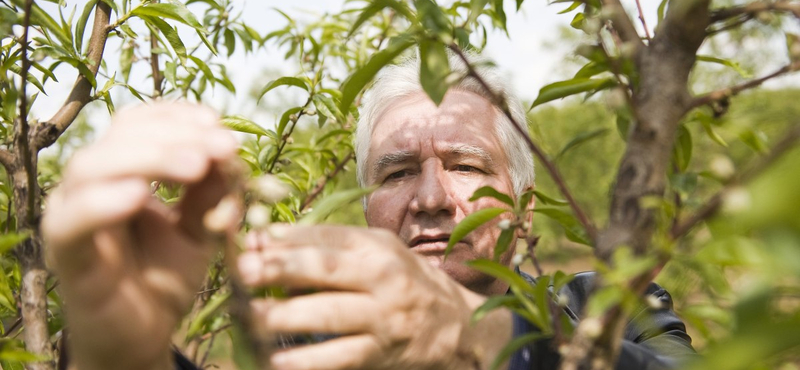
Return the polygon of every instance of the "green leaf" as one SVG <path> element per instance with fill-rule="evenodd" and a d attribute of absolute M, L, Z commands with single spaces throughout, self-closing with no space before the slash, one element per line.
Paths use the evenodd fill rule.
<path fill-rule="evenodd" d="M 668 4 L 669 0 L 661 0 L 661 2 L 658 7 L 657 12 L 657 24 L 660 25 L 664 18 L 666 8 Z"/>
<path fill-rule="evenodd" d="M 720 64 L 729 67 L 738 73 L 741 77 L 746 78 L 753 78 L 752 74 L 746 71 L 736 62 L 730 60 L 718 58 L 710 56 L 702 55 L 697 55 L 697 60 L 699 61 Z"/>
<path fill-rule="evenodd" d="M 531 106 L 530 109 L 547 102 L 580 93 L 592 91 L 595 92 L 615 86 L 617 82 L 612 78 L 598 79 L 582 78 L 575 78 L 570 80 L 562 81 L 547 85 L 540 89 L 538 96 Z"/>
<path fill-rule="evenodd" d="M 7 233 L 0 236 L 0 255 L 4 254 L 11 249 L 26 240 L 30 237 L 30 232 L 23 232 L 21 233 Z"/>
<path fill-rule="evenodd" d="M 373 187 L 352 189 L 338 192 L 327 196 L 314 206 L 312 211 L 304 216 L 298 223 L 301 225 L 311 225 L 320 223 L 326 219 L 329 215 L 343 206 L 352 202 L 360 199 L 375 190 L 378 187 L 372 186 Z"/>
<path fill-rule="evenodd" d="M 715 131 L 712 126 L 712 121 L 709 117 L 708 119 L 701 119 L 701 123 L 707 135 L 715 142 L 720 145 L 724 147 L 728 147 L 727 142 Z"/>
<path fill-rule="evenodd" d="M 606 135 L 609 131 L 609 129 L 604 128 L 602 129 L 580 133 L 571 139 L 562 149 L 556 156 L 554 160 L 557 161 L 564 156 L 566 152 L 587 142 L 593 139 L 601 137 Z"/>
<path fill-rule="evenodd" d="M 268 92 L 275 88 L 279 86 L 294 86 L 299 87 L 306 91 L 309 91 L 309 87 L 303 79 L 295 77 L 282 77 L 275 80 L 271 81 L 259 92 L 258 97 L 258 101 Z"/>
<path fill-rule="evenodd" d="M 303 107 L 295 107 L 291 108 L 284 112 L 279 122 L 276 132 L 278 138 L 282 138 L 284 134 L 285 129 L 287 125 L 290 120 L 291 116 L 303 110 Z"/>
<path fill-rule="evenodd" d="M 473 312 L 470 320 L 472 325 L 476 324 L 480 320 L 493 310 L 502 307 L 514 307 L 520 305 L 519 299 L 512 295 L 501 295 L 497 296 L 491 296 L 480 306 Z"/>
<path fill-rule="evenodd" d="M 143 16 L 139 17 L 156 27 L 165 37 L 179 58 L 182 65 L 186 65 L 187 52 L 183 43 L 178 34 L 177 30 L 161 19 L 157 17 Z"/>
<path fill-rule="evenodd" d="M 232 116 L 225 116 L 221 119 L 221 123 L 225 126 L 233 130 L 240 132 L 254 134 L 260 136 L 264 136 L 268 135 L 267 131 L 263 128 L 252 121 L 239 115 L 234 115 Z"/>
<path fill-rule="evenodd" d="M 215 87 L 216 79 L 214 74 L 205 62 L 198 58 L 190 55 L 189 58 L 194 62 L 207 78 L 211 84 L 212 88 Z"/>
<path fill-rule="evenodd" d="M 470 6 L 469 17 L 467 23 L 471 24 L 475 23 L 478 17 L 482 14 L 483 10 L 488 2 L 488 0 L 470 0 Z"/>
<path fill-rule="evenodd" d="M 589 78 L 601 73 L 605 72 L 609 70 L 607 63 L 603 62 L 594 61 L 590 61 L 582 67 L 572 78 Z"/>
<path fill-rule="evenodd" d="M 75 44 L 75 48 L 79 54 L 82 53 L 82 46 L 86 25 L 89 17 L 92 11 L 97 4 L 98 0 L 90 0 L 85 4 L 83 11 L 76 24 L 75 29 L 75 34 L 74 38 Z"/>
<path fill-rule="evenodd" d="M 448 242 L 448 245 L 445 251 L 445 257 L 446 259 L 454 246 L 468 234 L 472 231 L 503 213 L 510 211 L 502 208 L 491 207 L 482 209 L 481 209 L 467 216 L 455 226 Z"/>
<path fill-rule="evenodd" d="M 184 6 L 177 2 L 173 2 L 169 3 L 149 3 L 135 8 L 131 11 L 131 15 L 136 16 L 148 16 L 153 18 L 157 17 L 171 19 L 187 25 L 196 29 L 202 29 L 202 25 L 197 20 L 193 14 Z"/>
<path fill-rule="evenodd" d="M 511 227 L 502 231 L 495 246 L 494 250 L 493 259 L 498 260 L 500 256 L 507 252 L 509 248 L 513 245 L 515 245 L 514 241 L 516 240 L 516 228 Z"/>
<path fill-rule="evenodd" d="M 514 353 L 524 346 L 533 342 L 548 337 L 540 332 L 534 332 L 519 336 L 508 342 L 501 350 L 490 366 L 490 370 L 496 370 Z"/>
<path fill-rule="evenodd" d="M 414 40 L 408 37 L 404 37 L 391 44 L 385 49 L 374 54 L 366 64 L 348 77 L 346 81 L 342 84 L 342 98 L 339 105 L 342 112 L 348 112 L 351 105 L 355 98 L 368 83 L 372 80 L 379 70 L 396 58 L 399 55 L 414 44 Z"/>
<path fill-rule="evenodd" d="M 673 159 L 681 172 L 685 172 L 691 160 L 693 147 L 691 133 L 684 125 L 680 125 L 678 129 L 675 148 L 674 146 Z"/>
<path fill-rule="evenodd" d="M 493 23 L 499 28 L 503 30 L 508 37 L 507 22 L 507 18 L 504 9 L 504 0 L 492 0 L 494 7 L 494 12 Z"/>
<path fill-rule="evenodd" d="M 478 189 L 474 192 L 472 196 L 469 200 L 473 202 L 483 197 L 491 197 L 496 199 L 508 205 L 513 208 L 514 206 L 514 202 L 512 198 L 508 195 L 498 191 L 492 187 L 488 186 L 485 186 Z"/>
<path fill-rule="evenodd" d="M 224 33 L 223 34 L 224 38 L 224 42 L 227 52 L 227 56 L 230 57 L 233 53 L 235 50 L 236 42 L 235 38 L 234 33 L 231 29 L 225 29 Z"/>
<path fill-rule="evenodd" d="M 535 191 L 533 192 L 537 199 L 542 202 L 543 205 L 550 205 L 565 206 L 570 204 L 565 200 L 556 199 L 548 196 L 540 191 Z"/>
<path fill-rule="evenodd" d="M 558 14 L 563 14 L 568 13 L 576 9 L 581 5 L 583 5 L 583 2 L 581 1 L 574 1 L 569 7 L 557 13 Z"/>
<path fill-rule="evenodd" d="M 556 208 L 549 208 L 539 207 L 534 209 L 534 212 L 542 214 L 552 219 L 560 224 L 565 229 L 565 233 L 568 239 L 575 242 L 590 246 L 593 246 L 582 226 L 572 214 Z"/>
<path fill-rule="evenodd" d="M 424 90 L 434 103 L 438 106 L 442 101 L 450 85 L 445 82 L 450 72 L 449 62 L 445 47 L 442 43 L 426 40 L 422 40 L 419 45 L 420 55 L 420 82 Z"/>
<path fill-rule="evenodd" d="M 532 294 L 534 293 L 533 288 L 525 279 L 508 267 L 492 260 L 484 259 L 479 259 L 465 262 L 466 265 L 478 271 L 499 279 L 508 284 L 511 289 L 517 292 Z"/>
<path fill-rule="evenodd" d="M 232 293 L 228 292 L 223 294 L 217 294 L 212 297 L 200 311 L 191 323 L 187 331 L 186 338 L 189 339 L 199 335 L 202 329 L 209 320 L 223 305 L 230 297 Z"/>
<path fill-rule="evenodd" d="M 430 32 L 434 35 L 438 36 L 441 40 L 447 42 L 446 38 L 451 34 L 450 29 L 450 25 L 447 17 L 439 6 L 433 0 L 414 0 L 414 3 L 417 10 L 417 15 L 418 21 L 426 31 Z"/>
<path fill-rule="evenodd" d="M 570 26 L 575 29 L 582 30 L 583 28 L 583 24 L 585 20 L 585 15 L 580 12 L 575 15 L 570 23 Z"/>
<path fill-rule="evenodd" d="M 369 5 L 362 9 L 358 17 L 349 30 L 347 37 L 349 39 L 360 27 L 364 23 L 376 14 L 387 7 L 394 9 L 397 13 L 402 15 L 407 19 L 413 19 L 414 16 L 410 9 L 403 3 L 393 0 L 374 0 L 369 3 Z"/>
<path fill-rule="evenodd" d="M 767 144 L 768 140 L 767 136 L 763 131 L 752 128 L 744 130 L 739 136 L 740 140 L 753 150 L 758 153 L 765 154 L 769 152 L 769 148 Z"/>

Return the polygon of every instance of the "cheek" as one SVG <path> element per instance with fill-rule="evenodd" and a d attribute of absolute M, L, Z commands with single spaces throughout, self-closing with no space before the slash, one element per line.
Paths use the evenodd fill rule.
<path fill-rule="evenodd" d="M 382 228 L 397 232 L 400 227 L 407 208 L 408 203 L 400 192 L 379 189 L 372 193 L 367 204 L 365 215 L 368 226 Z"/>

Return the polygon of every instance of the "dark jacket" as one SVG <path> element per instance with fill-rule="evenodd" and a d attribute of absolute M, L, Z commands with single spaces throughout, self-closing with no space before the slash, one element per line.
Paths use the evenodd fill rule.
<path fill-rule="evenodd" d="M 621 352 L 616 366 L 616 370 L 652 370 L 675 369 L 684 361 L 696 356 L 684 324 L 674 313 L 672 299 L 669 293 L 657 284 L 651 283 L 645 293 L 656 298 L 660 304 L 658 310 L 644 305 L 630 318 L 625 329 Z M 510 360 L 509 370 L 544 370 L 557 369 L 561 357 L 549 340 L 542 340 L 524 347 L 515 353 Z M 574 279 L 561 289 L 557 294 L 566 298 L 567 304 L 564 311 L 576 324 L 580 319 L 596 277 L 595 272 L 583 272 L 575 275 Z M 540 330 L 519 316 L 514 315 L 514 337 L 534 332 Z M 532 284 L 535 280 L 526 274 L 519 273 Z"/>

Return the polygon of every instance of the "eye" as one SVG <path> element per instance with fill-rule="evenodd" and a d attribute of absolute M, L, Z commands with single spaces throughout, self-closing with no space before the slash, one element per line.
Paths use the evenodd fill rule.
<path fill-rule="evenodd" d="M 481 170 L 475 167 L 468 165 L 459 165 L 455 166 L 454 170 L 460 172 L 482 172 Z"/>
<path fill-rule="evenodd" d="M 399 170 L 401 171 L 397 171 L 390 174 L 386 177 L 385 181 L 396 180 L 400 179 L 407 176 L 410 173 L 406 170 Z"/>

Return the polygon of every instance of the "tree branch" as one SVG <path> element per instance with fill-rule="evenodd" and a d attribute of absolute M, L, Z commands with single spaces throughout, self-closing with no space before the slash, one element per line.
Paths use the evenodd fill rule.
<path fill-rule="evenodd" d="M 648 27 L 646 23 L 642 7 L 640 1 L 641 0 L 635 0 L 639 17 L 640 20 L 642 24 L 647 40 L 649 41 L 651 38 Z"/>
<path fill-rule="evenodd" d="M 309 98 L 302 108 L 297 114 L 296 117 L 290 119 L 291 123 L 292 123 L 287 133 L 285 133 L 281 139 L 281 143 L 277 149 L 276 153 L 267 170 L 267 173 L 272 173 L 277 163 L 282 152 L 293 132 L 300 118 L 305 114 L 306 114 L 306 110 L 312 101 L 311 96 Z"/>
<path fill-rule="evenodd" d="M 769 2 L 752 2 L 742 6 L 727 7 L 716 9 L 711 11 L 709 19 L 711 24 L 728 21 L 730 19 L 742 16 L 748 16 L 751 18 L 759 12 L 771 11 L 789 12 L 800 18 L 800 2 L 785 1 Z"/>
<path fill-rule="evenodd" d="M 769 80 L 800 69 L 800 61 L 785 66 L 774 72 L 763 77 L 748 81 L 741 84 L 718 90 L 695 98 L 690 105 L 690 108 L 694 108 L 705 105 L 728 98 L 736 95 L 743 91 L 757 87 Z"/>
<path fill-rule="evenodd" d="M 597 234 L 596 228 L 589 218 L 575 200 L 566 184 L 560 172 L 555 165 L 547 156 L 530 138 L 522 123 L 518 122 L 515 117 L 511 114 L 504 97 L 500 96 L 491 89 L 483 78 L 478 74 L 461 49 L 455 44 L 449 44 L 448 46 L 466 65 L 468 76 L 474 78 L 491 98 L 493 104 L 500 109 L 510 122 L 515 129 L 524 139 L 528 147 L 545 167 L 550 175 L 569 204 L 574 214 L 593 242 L 596 240 Z"/>
<path fill-rule="evenodd" d="M 79 75 L 66 101 L 53 117 L 34 126 L 31 139 L 31 146 L 33 150 L 37 151 L 53 144 L 56 140 L 71 124 L 85 105 L 91 102 L 92 85 L 83 75 Z M 92 33 L 90 37 L 87 57 L 90 62 L 88 67 L 92 74 L 97 75 L 103 55 L 108 34 L 108 28 L 111 11 L 110 6 L 103 1 L 98 1 L 95 10 L 95 15 Z"/>
<path fill-rule="evenodd" d="M 348 162 L 354 158 L 354 154 L 355 153 L 351 152 L 337 164 L 334 170 L 330 173 L 323 179 L 320 180 L 315 187 L 304 200 L 298 211 L 301 212 L 311 204 L 315 199 L 324 189 L 328 182 L 337 176 L 337 175 L 344 167 Z"/>
<path fill-rule="evenodd" d="M 732 189 L 745 183 L 751 180 L 768 168 L 784 155 L 788 151 L 796 147 L 797 142 L 800 141 L 800 126 L 796 126 L 782 135 L 783 139 L 774 146 L 769 154 L 756 161 L 750 167 L 733 178 L 717 193 L 713 196 L 693 214 L 685 220 L 676 224 L 672 229 L 670 233 L 670 237 L 675 240 L 683 236 L 691 230 L 694 226 L 716 214 L 720 207 L 726 193 Z"/>
<path fill-rule="evenodd" d="M 608 18 L 612 23 L 614 28 L 618 33 L 623 42 L 632 44 L 637 49 L 644 45 L 639 34 L 636 30 L 634 25 L 619 0 L 602 0 L 604 10 L 608 12 Z"/>

